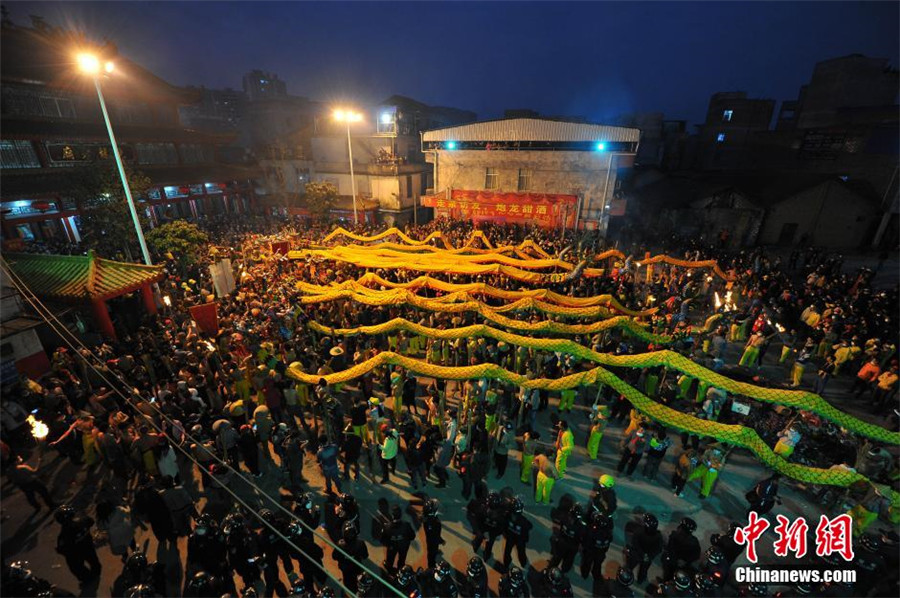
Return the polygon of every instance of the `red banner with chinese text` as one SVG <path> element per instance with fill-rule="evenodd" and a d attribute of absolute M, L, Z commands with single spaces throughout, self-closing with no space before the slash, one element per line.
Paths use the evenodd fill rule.
<path fill-rule="evenodd" d="M 426 196 L 421 198 L 423 205 L 435 208 L 435 215 L 459 219 L 470 219 L 476 222 L 485 221 L 504 222 L 522 224 L 534 224 L 550 228 L 559 227 L 564 221 L 566 227 L 573 227 L 576 219 L 577 197 L 573 195 L 459 190 L 452 190 L 450 200 L 444 195 Z"/>
<path fill-rule="evenodd" d="M 196 322 L 200 330 L 206 334 L 214 336 L 218 333 L 217 303 L 213 302 L 194 306 L 189 308 L 192 319 Z"/>

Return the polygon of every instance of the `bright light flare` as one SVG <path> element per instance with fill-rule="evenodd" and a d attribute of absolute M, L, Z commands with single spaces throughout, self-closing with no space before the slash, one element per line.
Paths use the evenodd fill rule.
<path fill-rule="evenodd" d="M 114 63 L 111 61 L 107 61 L 104 65 L 104 69 L 106 73 L 111 73 L 114 71 L 115 67 Z"/>
<path fill-rule="evenodd" d="M 171 307 L 172 303 L 171 298 L 168 296 L 163 296 L 163 302 L 167 307 Z"/>
<path fill-rule="evenodd" d="M 48 436 L 49 432 L 48 426 L 34 417 L 34 415 L 29 415 L 26 421 L 30 424 L 32 436 L 37 440 L 43 440 Z"/>
<path fill-rule="evenodd" d="M 77 61 L 80 69 L 84 72 L 90 74 L 96 74 L 100 72 L 101 68 L 101 64 L 99 60 L 95 55 L 87 53 L 82 53 L 77 56 Z"/>
<path fill-rule="evenodd" d="M 333 118 L 340 122 L 358 122 L 362 120 L 362 115 L 363 114 L 349 110 L 337 109 L 333 111 Z"/>

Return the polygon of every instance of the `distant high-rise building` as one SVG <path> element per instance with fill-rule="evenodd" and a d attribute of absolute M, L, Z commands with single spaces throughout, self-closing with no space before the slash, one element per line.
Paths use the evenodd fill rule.
<path fill-rule="evenodd" d="M 243 89 L 249 101 L 254 101 L 282 97 L 287 96 L 286 84 L 275 74 L 256 69 L 243 76 Z"/>

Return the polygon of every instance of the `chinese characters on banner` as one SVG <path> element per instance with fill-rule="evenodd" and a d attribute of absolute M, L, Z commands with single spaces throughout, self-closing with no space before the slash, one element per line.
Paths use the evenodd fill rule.
<path fill-rule="evenodd" d="M 822 514 L 815 530 L 816 555 L 822 557 L 838 554 L 846 561 L 852 561 L 854 554 L 852 547 L 852 520 L 849 515 L 843 514 L 830 519 Z M 775 556 L 786 557 L 793 554 L 794 558 L 803 558 L 807 552 L 807 534 L 809 527 L 804 518 L 799 516 L 794 522 L 780 514 L 776 516 L 777 524 L 773 529 L 777 537 L 773 545 Z M 771 525 L 769 521 L 758 516 L 757 512 L 750 512 L 748 519 L 748 525 L 735 530 L 733 539 L 737 545 L 746 545 L 748 559 L 752 564 L 758 561 L 756 543 Z"/>
<path fill-rule="evenodd" d="M 452 190 L 450 200 L 444 194 L 421 198 L 423 205 L 435 208 L 435 215 L 461 219 L 470 219 L 476 221 L 490 221 L 523 224 L 536 224 L 543 227 L 554 228 L 565 222 L 566 227 L 573 227 L 576 219 L 577 197 L 573 195 L 530 193 L 507 193 L 483 191 Z"/>

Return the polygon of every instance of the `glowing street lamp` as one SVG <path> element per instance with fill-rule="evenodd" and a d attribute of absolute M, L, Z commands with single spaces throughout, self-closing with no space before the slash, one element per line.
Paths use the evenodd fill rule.
<path fill-rule="evenodd" d="M 336 121 L 346 123 L 347 132 L 348 152 L 350 168 L 351 186 L 353 211 L 354 223 L 358 223 L 356 192 L 356 185 L 354 175 L 352 152 L 352 147 L 350 131 L 350 124 L 354 122 L 358 122 L 362 121 L 362 114 L 350 110 L 336 109 L 332 115 Z"/>
<path fill-rule="evenodd" d="M 151 259 L 139 220 L 136 207 L 126 175 L 101 88 L 99 76 L 101 72 L 112 73 L 115 68 L 113 61 L 102 62 L 96 55 L 88 53 L 79 53 L 76 58 L 81 71 L 92 78 L 97 92 L 102 113 L 107 130 L 113 153 L 137 235 L 144 260 L 147 265 L 152 265 Z"/>

